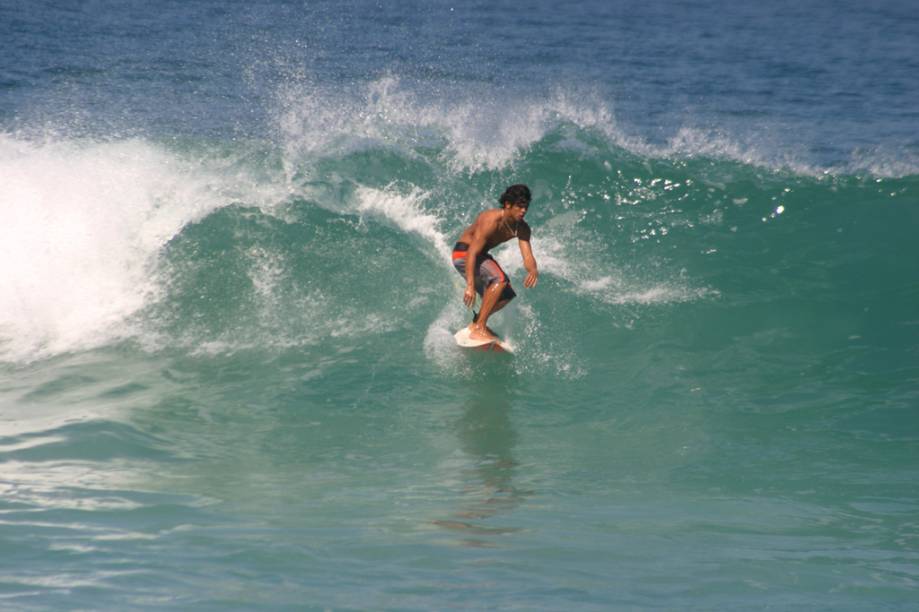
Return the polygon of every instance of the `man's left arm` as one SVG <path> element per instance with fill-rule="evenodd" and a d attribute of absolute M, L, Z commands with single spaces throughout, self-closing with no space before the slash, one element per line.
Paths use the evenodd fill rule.
<path fill-rule="evenodd" d="M 530 242 L 531 232 L 529 226 L 525 224 L 520 230 L 518 234 L 518 241 L 525 268 L 528 273 L 524 283 L 525 288 L 531 288 L 537 284 L 538 278 L 538 270 L 536 261 L 533 255 Z"/>

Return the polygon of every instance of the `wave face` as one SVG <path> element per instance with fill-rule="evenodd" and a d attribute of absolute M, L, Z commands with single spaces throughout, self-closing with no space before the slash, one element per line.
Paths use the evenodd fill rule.
<path fill-rule="evenodd" d="M 427 358 L 432 358 L 431 338 L 461 320 L 447 251 L 462 230 L 511 180 L 528 181 L 536 195 L 530 215 L 543 282 L 542 289 L 519 301 L 525 310 L 509 317 L 510 334 L 528 335 L 514 324 L 543 303 L 554 325 L 570 330 L 626 325 L 676 303 L 714 313 L 766 299 L 791 300 L 782 307 L 795 318 L 806 312 L 823 321 L 840 316 L 839 302 L 852 304 L 854 318 L 890 291 L 902 296 L 906 310 L 913 296 L 898 285 L 915 270 L 911 234 L 916 177 L 842 173 L 831 169 L 769 163 L 716 139 L 689 145 L 683 133 L 664 147 L 628 139 L 620 133 L 609 110 L 595 101 L 578 105 L 560 91 L 541 101 L 474 116 L 469 102 L 442 107 L 424 105 L 388 77 L 367 87 L 344 108 L 334 107 L 331 95 L 289 96 L 277 112 L 278 142 L 252 140 L 229 146 L 190 142 L 174 145 L 137 138 L 110 142 L 82 139 L 33 141 L 9 134 L 0 139 L 3 174 L 12 178 L 3 194 L 4 276 L 11 282 L 0 303 L 3 356 L 7 362 L 25 362 L 130 340 L 152 351 L 172 347 L 208 347 L 220 353 L 255 347 L 297 347 L 348 337 L 363 339 L 428 328 Z M 520 276 L 521 262 L 514 247 L 506 244 L 495 253 L 510 274 Z"/>
<path fill-rule="evenodd" d="M 536 1 L 523 16 L 501 3 L 475 6 L 263 3 L 245 8 L 198 2 L 158 8 L 107 6 L 104 19 L 88 8 L 0 7 L 0 130 L 0 540 L 0 592 L 12 608 L 508 608 L 545 609 L 676 608 L 907 608 L 914 599 L 919 366 L 919 219 L 912 63 L 909 11 L 895 1 L 875 6 L 645 7 L 589 2 L 566 8 Z M 517 350 L 512 358 L 462 353 L 450 335 L 469 320 L 449 251 L 462 230 L 511 183 L 527 182 L 535 195 L 528 216 L 541 279 L 531 290 L 515 244 L 494 250 L 520 296 L 490 322 Z M 800 41 L 821 41 L 822 56 Z"/>

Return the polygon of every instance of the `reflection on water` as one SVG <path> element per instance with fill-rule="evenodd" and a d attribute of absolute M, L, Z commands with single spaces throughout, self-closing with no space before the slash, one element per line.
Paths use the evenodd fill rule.
<path fill-rule="evenodd" d="M 510 393 L 505 384 L 477 385 L 454 426 L 461 448 L 471 461 L 471 465 L 462 469 L 458 479 L 462 484 L 462 503 L 450 518 L 433 521 L 439 527 L 462 532 L 468 536 L 460 543 L 473 547 L 495 546 L 495 541 L 481 539 L 487 536 L 497 536 L 520 531 L 516 527 L 489 525 L 489 520 L 510 513 L 530 492 L 519 490 L 514 483 L 514 474 L 518 465 L 512 454 L 517 438 L 510 416 L 512 405 Z"/>

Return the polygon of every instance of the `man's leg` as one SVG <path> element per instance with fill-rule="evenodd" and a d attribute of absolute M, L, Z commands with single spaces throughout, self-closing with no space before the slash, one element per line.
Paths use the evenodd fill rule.
<path fill-rule="evenodd" d="M 491 311 L 491 315 L 493 315 L 499 311 L 507 305 L 511 300 L 509 299 L 501 299 Z M 492 329 L 486 325 L 485 328 L 488 333 L 494 336 L 497 336 L 496 332 Z M 473 323 L 477 323 L 479 315 L 477 312 L 473 312 Z M 472 328 L 472 324 L 470 324 L 469 328 Z"/>
<path fill-rule="evenodd" d="M 483 293 L 481 308 L 479 312 L 477 320 L 471 326 L 471 332 L 470 337 L 474 339 L 491 339 L 496 337 L 486 326 L 489 317 L 507 304 L 509 300 L 498 300 L 507 285 L 506 281 L 504 282 L 494 282 L 489 285 Z"/>

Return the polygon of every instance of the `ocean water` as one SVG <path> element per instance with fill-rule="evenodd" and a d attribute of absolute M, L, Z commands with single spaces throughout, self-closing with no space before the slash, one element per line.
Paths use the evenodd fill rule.
<path fill-rule="evenodd" d="M 919 601 L 919 137 L 919 14 L 913 2 L 599 2 L 25 2 L 0 2 L 0 608 L 12 610 L 280 609 L 760 609 L 908 610 Z M 534 190 L 529 215 L 540 284 L 523 290 L 524 269 L 513 243 L 495 250 L 520 295 L 492 325 L 517 347 L 514 357 L 461 353 L 450 335 L 469 319 L 448 249 L 467 223 L 517 181 Z"/>

